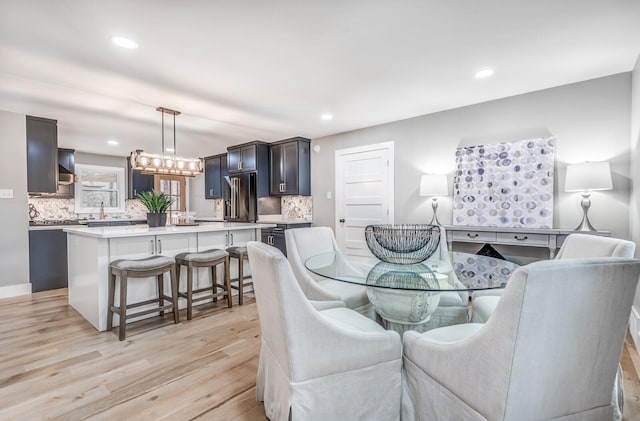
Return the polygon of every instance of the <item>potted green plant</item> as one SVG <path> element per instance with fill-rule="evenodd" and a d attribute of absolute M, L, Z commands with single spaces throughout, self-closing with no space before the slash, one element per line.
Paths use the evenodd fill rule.
<path fill-rule="evenodd" d="M 174 201 L 175 199 L 168 196 L 163 193 L 158 193 L 151 191 L 147 192 L 143 192 L 137 195 L 138 199 L 145 205 L 148 211 L 147 216 L 147 222 L 149 227 L 166 226 L 167 215 L 166 212 Z"/>

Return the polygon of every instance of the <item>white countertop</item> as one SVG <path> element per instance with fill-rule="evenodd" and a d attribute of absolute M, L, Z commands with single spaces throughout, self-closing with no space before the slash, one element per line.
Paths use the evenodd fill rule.
<path fill-rule="evenodd" d="M 275 227 L 275 224 L 263 223 L 246 223 L 224 222 L 205 222 L 198 225 L 188 226 L 170 226 L 150 228 L 146 225 L 139 225 L 108 227 L 96 227 L 90 228 L 86 227 L 66 226 L 62 226 L 63 230 L 69 234 L 98 238 L 110 238 L 133 237 L 151 235 L 167 235 L 189 233 L 195 233 L 236 230 L 258 229 Z"/>
<path fill-rule="evenodd" d="M 51 230 L 62 230 L 66 228 L 86 228 L 86 225 L 82 225 L 78 224 L 79 225 L 37 225 L 29 226 L 29 231 Z"/>
<path fill-rule="evenodd" d="M 308 223 L 312 223 L 312 221 L 298 218 L 294 219 L 289 219 L 280 215 L 258 215 L 258 223 L 264 223 L 287 224 L 295 224 Z"/>

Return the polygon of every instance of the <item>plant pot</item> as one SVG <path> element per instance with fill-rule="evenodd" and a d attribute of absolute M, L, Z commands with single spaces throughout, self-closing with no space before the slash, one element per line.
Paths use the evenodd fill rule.
<path fill-rule="evenodd" d="M 154 227 L 165 226 L 166 224 L 167 218 L 167 214 L 165 213 L 147 213 L 147 223 L 149 227 Z"/>

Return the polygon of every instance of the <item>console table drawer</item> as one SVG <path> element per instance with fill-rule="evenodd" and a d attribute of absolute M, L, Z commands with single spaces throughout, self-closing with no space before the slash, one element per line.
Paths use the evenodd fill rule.
<path fill-rule="evenodd" d="M 549 236 L 545 234 L 519 233 L 497 233 L 497 242 L 500 244 L 508 244 L 517 245 L 530 246 L 549 247 Z"/>
<path fill-rule="evenodd" d="M 494 232 L 463 231 L 454 231 L 452 234 L 453 241 L 466 242 L 477 242 L 488 243 L 496 241 L 496 233 Z"/>

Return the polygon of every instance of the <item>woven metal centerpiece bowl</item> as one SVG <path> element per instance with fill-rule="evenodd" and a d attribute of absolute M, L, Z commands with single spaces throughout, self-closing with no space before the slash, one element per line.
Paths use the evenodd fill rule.
<path fill-rule="evenodd" d="M 370 225 L 365 228 L 365 237 L 368 248 L 377 258 L 387 263 L 402 264 L 413 264 L 421 262 L 429 258 L 437 250 L 440 240 L 441 229 L 436 225 L 402 224 L 404 225 Z"/>

